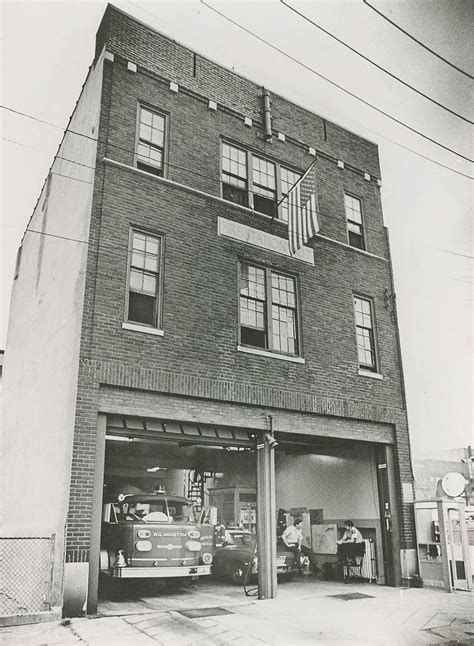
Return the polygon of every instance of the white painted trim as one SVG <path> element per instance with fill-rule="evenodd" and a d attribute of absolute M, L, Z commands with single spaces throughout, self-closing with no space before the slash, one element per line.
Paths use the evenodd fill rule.
<path fill-rule="evenodd" d="M 364 255 L 389 263 L 389 260 L 380 256 L 371 253 L 348 244 L 323 236 L 317 233 L 315 237 L 337 245 L 345 247 L 345 248 Z"/>
<path fill-rule="evenodd" d="M 152 335 L 159 336 L 164 336 L 164 332 L 163 330 L 146 326 L 127 322 L 122 322 L 122 328 L 127 330 L 141 332 Z"/>
<path fill-rule="evenodd" d="M 305 359 L 301 357 L 294 357 L 286 355 L 278 354 L 273 352 L 251 348 L 246 347 L 238 345 L 236 349 L 240 352 L 258 355 L 267 357 L 296 363 L 305 364 Z"/>
<path fill-rule="evenodd" d="M 134 172 L 142 174 L 159 182 L 185 190 L 192 193 L 212 199 L 226 205 L 230 208 L 239 210 L 269 220 L 273 220 L 272 216 L 267 215 L 246 207 L 237 204 L 220 197 L 171 180 L 167 179 L 137 168 L 133 166 L 104 157 L 103 161 L 111 165 L 119 167 Z M 287 227 L 287 223 L 280 220 L 276 221 Z"/>
<path fill-rule="evenodd" d="M 383 375 L 369 371 L 363 370 L 364 369 L 359 369 L 358 371 L 358 375 L 366 377 L 369 377 L 374 379 L 383 380 Z"/>

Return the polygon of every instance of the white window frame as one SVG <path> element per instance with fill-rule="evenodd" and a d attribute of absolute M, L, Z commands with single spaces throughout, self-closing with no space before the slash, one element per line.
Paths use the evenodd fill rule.
<path fill-rule="evenodd" d="M 138 328 L 155 333 L 162 329 L 163 293 L 163 274 L 164 264 L 165 238 L 163 234 L 147 230 L 141 227 L 131 226 L 129 234 L 129 242 L 127 258 L 127 276 L 124 321 L 122 326 L 124 329 L 137 330 Z M 129 318 L 130 292 L 135 290 L 130 290 L 130 277 L 132 266 L 133 235 L 136 233 L 152 237 L 159 241 L 159 259 L 158 270 L 157 285 L 154 304 L 153 323 L 149 324 L 144 322 L 134 320 Z"/>

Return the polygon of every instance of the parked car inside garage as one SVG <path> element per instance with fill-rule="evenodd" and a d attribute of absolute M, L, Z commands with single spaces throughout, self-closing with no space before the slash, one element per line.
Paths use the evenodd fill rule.
<path fill-rule="evenodd" d="M 218 548 L 215 553 L 212 568 L 212 574 L 217 577 L 226 579 L 237 585 L 243 585 L 245 581 L 256 576 L 258 569 L 258 563 L 256 551 L 256 535 L 247 530 L 239 528 L 228 528 L 225 533 L 225 541 L 222 547 Z M 293 553 L 278 544 L 277 549 L 277 575 L 288 579 L 298 572 L 297 558 Z"/>

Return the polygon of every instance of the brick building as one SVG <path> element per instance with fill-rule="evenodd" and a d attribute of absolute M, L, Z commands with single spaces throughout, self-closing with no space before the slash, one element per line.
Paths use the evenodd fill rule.
<path fill-rule="evenodd" d="M 56 535 L 53 605 L 70 614 L 97 609 L 102 491 L 150 484 L 150 458 L 162 460 L 187 473 L 191 470 L 225 476 L 213 486 L 250 485 L 256 488 L 258 532 L 273 537 L 275 509 L 323 510 L 324 520 L 341 526 L 347 517 L 376 539 L 379 582 L 398 586 L 414 569 L 413 480 L 388 237 L 382 218 L 378 146 L 184 47 L 110 5 L 97 32 L 96 56 L 33 214 L 29 228 L 47 235 L 25 234 L 18 259 L 5 364 L 5 517 L 27 534 L 38 530 Z M 293 257 L 288 248 L 288 213 L 284 201 L 274 213 L 275 205 L 316 158 L 320 232 Z M 34 501 L 27 521 L 21 516 L 16 491 Z M 271 433 L 279 445 L 272 449 Z"/>

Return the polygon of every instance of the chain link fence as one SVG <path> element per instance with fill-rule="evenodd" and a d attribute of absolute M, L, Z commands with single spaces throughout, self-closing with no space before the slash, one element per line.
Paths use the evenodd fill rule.
<path fill-rule="evenodd" d="M 0 537 L 0 616 L 20 615 L 51 610 L 52 580 L 54 545 L 54 535 L 47 537 Z"/>

